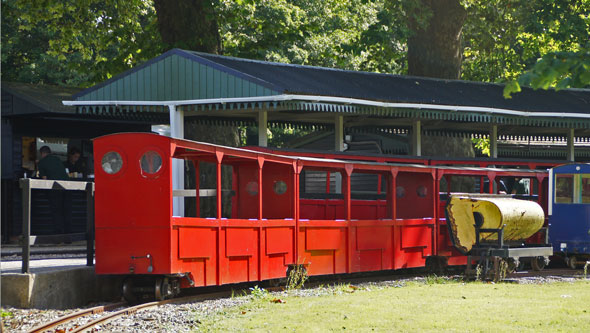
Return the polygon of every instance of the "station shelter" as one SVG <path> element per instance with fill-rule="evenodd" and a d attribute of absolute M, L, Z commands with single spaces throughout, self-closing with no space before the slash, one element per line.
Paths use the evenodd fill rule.
<path fill-rule="evenodd" d="M 74 107 L 64 105 L 62 101 L 67 100 L 82 89 L 67 87 L 38 84 L 32 84 L 2 81 L 2 137 L 1 141 L 2 171 L 2 194 L 1 199 L 2 229 L 2 241 L 6 242 L 22 233 L 21 217 L 22 213 L 21 200 L 18 179 L 35 177 L 38 170 L 39 150 L 42 146 L 48 146 L 62 161 L 66 160 L 68 151 L 74 147 L 80 151 L 80 160 L 86 171 L 75 178 L 81 180 L 90 180 L 94 174 L 93 163 L 92 139 L 107 134 L 121 132 L 150 132 L 152 123 L 157 124 L 168 119 L 146 114 L 132 115 L 79 115 Z M 37 235 L 55 234 L 55 230 L 47 190 L 32 190 L 32 234 Z M 71 233 L 83 233 L 86 229 L 86 198 L 84 192 L 74 190 L 71 208 Z"/>
<path fill-rule="evenodd" d="M 256 146 L 267 147 L 269 128 L 275 127 L 304 128 L 320 136 L 300 147 L 327 149 L 345 153 L 368 142 L 377 152 L 423 157 L 423 144 L 427 139 L 443 145 L 455 139 L 490 138 L 490 165 L 503 158 L 516 157 L 521 160 L 556 158 L 564 162 L 590 160 L 590 99 L 590 89 L 536 90 L 524 88 L 509 99 L 503 97 L 503 85 L 498 84 L 372 73 L 243 59 L 176 49 L 172 50 L 104 82 L 76 93 L 63 104 L 73 108 L 78 117 L 100 117 L 116 120 L 138 117 L 169 124 L 172 137 L 186 138 L 185 129 L 197 123 L 199 130 L 215 132 L 217 127 L 257 127 Z M 185 189 L 185 163 L 174 164 L 173 184 L 175 189 Z"/>

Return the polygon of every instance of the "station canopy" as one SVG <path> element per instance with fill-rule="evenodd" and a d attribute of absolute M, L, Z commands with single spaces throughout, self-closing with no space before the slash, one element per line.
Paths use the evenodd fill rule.
<path fill-rule="evenodd" d="M 503 97 L 504 85 L 456 80 L 449 80 L 344 70 L 242 59 L 183 50 L 173 49 L 137 67 L 111 79 L 73 95 L 78 113 L 149 118 L 156 122 L 168 121 L 170 106 L 183 111 L 186 120 L 208 124 L 231 125 L 255 125 L 260 111 L 267 111 L 269 125 L 333 129 L 336 115 L 344 116 L 345 130 L 368 129 L 393 133 L 409 133 L 415 120 L 420 120 L 422 134 L 429 135 L 476 137 L 488 137 L 491 125 L 497 125 L 499 139 L 526 139 L 538 141 L 566 141 L 569 131 L 574 130 L 575 143 L 590 142 L 590 89 L 538 90 L 524 88 L 509 99 Z"/>

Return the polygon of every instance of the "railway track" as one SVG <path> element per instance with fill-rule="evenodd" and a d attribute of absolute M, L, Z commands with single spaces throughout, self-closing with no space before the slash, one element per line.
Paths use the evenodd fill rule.
<path fill-rule="evenodd" d="M 202 294 L 186 296 L 167 300 L 144 303 L 138 305 L 130 306 L 125 302 L 120 302 L 91 308 L 79 311 L 59 318 L 55 320 L 36 327 L 27 332 L 46 332 L 50 330 L 53 332 L 61 327 L 65 332 L 72 332 L 72 333 L 89 331 L 94 327 L 98 325 L 103 325 L 122 316 L 130 315 L 142 310 L 168 304 L 195 302 L 232 296 L 232 290 L 227 290 L 219 292 L 211 292 Z M 321 285 L 342 283 L 355 284 L 366 282 L 376 282 L 394 279 L 405 279 L 429 275 L 427 274 L 414 272 L 414 273 L 378 275 L 355 277 L 341 277 L 322 279 L 306 283 L 306 288 L 313 288 Z M 563 276 L 579 277 L 583 276 L 583 270 L 574 270 L 568 269 L 554 268 L 541 271 L 522 271 L 511 273 L 506 277 L 506 281 L 510 282 L 517 278 L 538 277 Z M 79 318 L 97 314 L 106 314 L 98 318 L 77 326 L 72 326 L 73 321 Z M 269 287 L 265 290 L 272 291 L 279 291 L 285 289 L 282 287 Z M 118 307 L 123 309 L 115 311 Z"/>
<path fill-rule="evenodd" d="M 88 322 L 82 325 L 74 327 L 69 327 L 63 331 L 74 333 L 79 332 L 84 332 L 89 330 L 96 325 L 101 325 L 109 322 L 119 317 L 132 314 L 138 311 L 167 304 L 176 303 L 184 303 L 232 296 L 230 291 L 219 292 L 181 297 L 167 300 L 144 303 L 132 306 L 127 306 L 128 302 L 119 302 L 87 309 L 83 310 L 58 318 L 55 320 L 36 327 L 27 332 L 32 333 L 41 333 L 62 326 L 68 326 L 68 324 L 79 318 L 95 314 L 99 314 L 112 311 L 119 308 L 124 307 L 123 309 L 109 313 L 97 319 Z"/>

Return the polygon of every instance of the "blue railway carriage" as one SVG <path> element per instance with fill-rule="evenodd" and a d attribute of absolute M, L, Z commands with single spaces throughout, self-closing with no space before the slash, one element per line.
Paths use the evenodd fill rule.
<path fill-rule="evenodd" d="M 571 268 L 582 266 L 590 257 L 590 164 L 584 163 L 560 165 L 550 169 L 549 182 L 549 201 L 548 205 L 549 225 L 549 233 L 555 253 L 563 256 L 567 265 Z"/>

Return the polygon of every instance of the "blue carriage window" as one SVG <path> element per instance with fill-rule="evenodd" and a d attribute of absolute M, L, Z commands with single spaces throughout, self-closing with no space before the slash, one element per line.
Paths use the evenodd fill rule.
<path fill-rule="evenodd" d="M 590 203 L 590 174 L 583 174 L 582 176 L 581 193 L 582 199 L 582 203 Z"/>
<path fill-rule="evenodd" d="M 555 203 L 573 203 L 574 185 L 574 175 L 570 174 L 559 174 L 555 176 Z"/>

